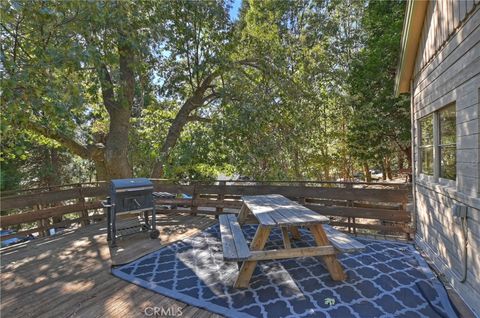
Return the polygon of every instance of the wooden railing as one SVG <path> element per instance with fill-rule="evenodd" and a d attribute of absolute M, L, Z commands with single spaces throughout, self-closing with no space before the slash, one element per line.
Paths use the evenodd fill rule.
<path fill-rule="evenodd" d="M 271 182 L 253 182 L 249 181 L 233 182 L 218 181 L 213 184 L 196 183 L 187 185 L 176 184 L 165 180 L 154 180 L 155 191 L 168 192 L 174 194 L 187 194 L 192 198 L 156 199 L 157 213 L 165 214 L 178 213 L 217 215 L 224 213 L 237 213 L 242 203 L 241 195 L 280 194 L 297 201 L 309 208 L 331 218 L 331 224 L 340 227 L 349 232 L 366 231 L 373 233 L 404 235 L 408 236 L 411 232 L 410 225 L 411 216 L 406 207 L 408 200 L 408 188 L 407 184 L 328 182 L 319 181 Z M 69 226 L 75 223 L 84 226 L 105 218 L 100 201 L 106 197 L 108 192 L 106 183 L 92 183 L 67 185 L 51 188 L 31 189 L 7 195 L 3 192 L 0 201 L 0 225 L 2 229 L 13 228 L 17 233 L 1 237 L 5 239 L 35 233 L 46 235 L 49 229 Z"/>
<path fill-rule="evenodd" d="M 47 235 L 50 229 L 55 228 L 66 227 L 76 223 L 86 226 L 92 221 L 100 220 L 104 218 L 103 211 L 99 210 L 102 206 L 99 198 L 106 196 L 106 188 L 105 184 L 97 183 L 87 183 L 85 184 L 74 184 L 55 187 L 24 190 L 17 194 L 5 196 L 3 192 L 0 201 L 0 208 L 2 212 L 0 219 L 0 226 L 4 229 L 14 229 L 17 233 L 1 237 L 5 239 L 37 233 L 41 236 Z"/>

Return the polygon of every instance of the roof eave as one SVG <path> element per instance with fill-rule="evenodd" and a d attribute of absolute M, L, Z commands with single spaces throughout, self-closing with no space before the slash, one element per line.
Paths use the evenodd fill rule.
<path fill-rule="evenodd" d="M 426 10 L 428 5 L 428 1 L 416 0 L 409 0 L 407 4 L 407 8 L 405 20 L 403 28 L 402 37 L 400 58 L 395 80 L 395 95 L 397 96 L 402 93 L 408 93 L 410 90 L 410 82 L 415 64 L 416 56 L 422 32 L 423 25 L 425 18 Z"/>

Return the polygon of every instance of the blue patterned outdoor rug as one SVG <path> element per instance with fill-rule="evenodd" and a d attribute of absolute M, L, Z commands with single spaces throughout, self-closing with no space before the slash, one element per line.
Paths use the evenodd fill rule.
<path fill-rule="evenodd" d="M 214 225 L 196 236 L 184 239 L 145 256 L 133 262 L 113 269 L 111 273 L 120 278 L 180 301 L 230 317 L 409 317 L 456 317 L 443 287 L 420 256 L 411 245 L 394 242 L 360 239 L 367 247 L 363 252 L 352 254 L 341 254 L 340 259 L 348 276 L 346 282 L 336 282 L 332 280 L 320 257 L 310 257 L 259 262 L 255 270 L 248 289 L 236 289 L 232 287 L 238 272 L 237 264 L 223 261 L 219 225 Z M 280 230 L 272 230 L 266 249 L 281 248 L 283 243 Z M 299 247 L 314 246 L 313 238 L 306 230 L 301 230 L 303 241 L 292 241 L 292 245 Z M 244 233 L 249 242 L 254 236 L 256 225 L 243 226 Z"/>

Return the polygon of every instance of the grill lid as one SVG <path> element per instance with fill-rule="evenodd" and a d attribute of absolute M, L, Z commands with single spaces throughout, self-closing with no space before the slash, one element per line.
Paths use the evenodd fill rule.
<path fill-rule="evenodd" d="M 149 179 L 145 178 L 131 178 L 129 179 L 115 179 L 111 180 L 111 190 L 115 192 L 116 191 L 124 189 L 139 188 L 149 188 L 153 189 L 153 184 Z"/>

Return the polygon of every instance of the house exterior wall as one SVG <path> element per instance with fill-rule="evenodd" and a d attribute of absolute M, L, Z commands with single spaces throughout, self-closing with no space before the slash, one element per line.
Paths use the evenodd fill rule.
<path fill-rule="evenodd" d="M 439 271 L 471 308 L 480 318 L 480 145 L 480 119 L 480 7 L 479 2 L 440 0 L 429 3 L 417 54 L 413 78 L 413 111 L 414 171 L 416 177 L 414 189 L 416 204 L 416 241 L 419 247 L 427 253 Z M 434 176 L 425 175 L 420 172 L 419 141 L 419 119 L 442 108 L 453 102 L 456 106 L 456 181 L 445 180 Z M 464 242 L 461 222 L 453 217 L 453 206 L 458 203 L 469 206 L 467 221 L 468 226 L 467 279 L 464 283 L 460 282 L 464 267 L 463 250 Z"/>
<path fill-rule="evenodd" d="M 416 73 L 427 64 L 431 61 L 447 42 L 458 30 L 465 22 L 480 1 L 476 0 L 438 0 L 436 1 L 430 1 L 428 5 L 418 50 L 414 73 Z"/>

